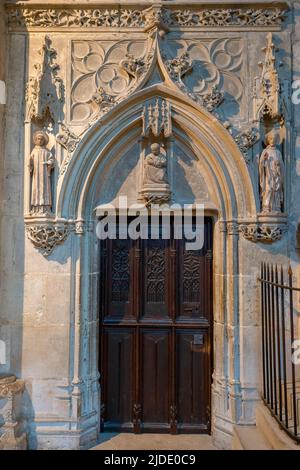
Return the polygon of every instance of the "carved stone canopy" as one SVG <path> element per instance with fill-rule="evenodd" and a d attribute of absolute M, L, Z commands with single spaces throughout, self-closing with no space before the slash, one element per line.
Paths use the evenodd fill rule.
<path fill-rule="evenodd" d="M 289 113 L 287 104 L 289 100 L 288 94 L 289 90 L 285 80 L 281 81 L 279 77 L 277 60 L 276 59 L 276 53 L 278 49 L 275 45 L 273 35 L 270 31 L 267 36 L 267 45 L 262 49 L 265 54 L 264 60 L 258 64 L 261 68 L 261 76 L 255 78 L 254 87 L 254 98 L 253 102 L 254 110 L 254 120 L 259 121 L 267 116 L 273 120 L 280 120 L 283 114 Z"/>
<path fill-rule="evenodd" d="M 60 67 L 56 61 L 56 50 L 51 46 L 52 42 L 49 36 L 45 36 L 44 41 L 41 47 L 38 51 L 39 59 L 34 65 L 34 73 L 30 77 L 26 87 L 26 97 L 27 109 L 26 116 L 27 120 L 35 121 L 39 126 L 44 125 L 46 121 L 50 121 L 59 118 L 60 109 L 64 96 L 64 87 L 62 79 L 57 75 Z"/>

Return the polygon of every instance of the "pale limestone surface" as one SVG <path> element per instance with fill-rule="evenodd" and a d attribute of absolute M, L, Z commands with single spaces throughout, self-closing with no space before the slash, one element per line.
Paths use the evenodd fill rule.
<path fill-rule="evenodd" d="M 100 438 L 100 443 L 90 450 L 106 450 L 104 451 L 113 450 L 167 450 L 171 451 L 186 450 L 217 450 L 217 448 L 213 445 L 211 437 L 206 435 L 195 435 L 191 434 L 187 435 L 178 435 L 174 436 L 170 435 L 154 434 L 142 434 L 138 435 L 121 433 L 120 434 L 114 433 L 103 433 Z"/>
<path fill-rule="evenodd" d="M 261 394 L 261 354 L 258 276 L 261 261 L 289 264 L 299 273 L 299 254 L 296 250 L 296 227 L 299 221 L 300 173 L 300 143 L 299 139 L 300 105 L 293 107 L 294 119 L 288 119 L 284 152 L 287 172 L 285 184 L 286 211 L 289 218 L 289 231 L 273 244 L 253 243 L 243 237 L 240 227 L 244 223 L 256 223 L 260 209 L 258 187 L 258 159 L 262 149 L 261 139 L 248 150 L 249 164 L 232 137 L 256 124 L 253 120 L 252 85 L 261 72 L 258 62 L 263 60 L 267 34 L 271 31 L 279 48 L 278 57 L 285 64 L 279 71 L 281 80 L 299 79 L 300 3 L 296 2 L 283 27 L 193 29 L 168 33 L 160 46 L 171 61 L 188 47 L 196 67 L 183 81 L 186 86 L 183 90 L 158 58 L 151 69 L 147 53 L 141 77 L 127 75 L 118 69 L 126 51 L 138 57 L 154 45 L 143 30 L 66 27 L 60 26 L 18 28 L 12 25 L 7 40 L 8 65 L 6 70 L 8 91 L 4 157 L 1 161 L 1 209 L 0 284 L 1 312 L 0 339 L 6 343 L 7 361 L 0 366 L 0 372 L 9 372 L 24 380 L 26 386 L 23 398 L 23 418 L 27 424 L 29 448 L 79 448 L 93 445 L 99 437 L 100 399 L 98 364 L 98 287 L 99 283 L 98 242 L 89 222 L 95 220 L 95 209 L 103 204 L 116 201 L 119 195 L 127 195 L 130 202 L 136 202 L 140 183 L 140 158 L 144 151 L 140 141 L 142 127 L 141 116 L 145 102 L 161 96 L 171 102 L 173 127 L 173 160 L 172 187 L 175 203 L 204 203 L 208 214 L 214 217 L 214 361 L 212 415 L 213 440 L 218 447 L 230 448 L 233 424 L 254 424 L 254 410 Z M 24 224 L 42 223 L 30 219 L 28 158 L 32 149 L 32 136 L 36 126 L 25 102 L 25 86 L 41 59 L 38 52 L 44 44 L 45 33 L 50 36 L 59 68 L 57 72 L 65 87 L 63 99 L 56 112 L 48 149 L 55 155 L 56 167 L 53 177 L 55 208 L 53 216 L 62 224 L 67 239 L 59 243 L 57 233 L 52 241 L 58 244 L 46 258 L 26 236 Z M 188 90 L 207 98 L 208 87 L 205 77 L 211 70 L 220 77 L 224 99 L 214 114 L 188 96 Z M 114 92 L 118 104 L 112 104 L 96 87 L 99 75 L 101 84 Z M 106 104 L 105 111 L 94 106 L 91 96 L 96 93 L 98 102 Z M 207 62 L 203 80 L 199 64 L 204 56 Z M 41 0 L 39 4 L 54 4 L 59 7 L 60 2 Z M 0 55 L 0 80 L 4 75 L 3 61 Z M 49 237 L 49 230 L 42 225 L 44 235 Z M 102 63 L 105 53 L 108 58 L 104 69 Z M 82 1 L 89 9 L 94 2 Z M 37 106 L 43 110 L 45 100 Z M 56 139 L 62 133 L 66 140 Z M 0 104 L 0 120 L 4 109 Z M 149 6 L 152 2 L 140 2 Z"/>

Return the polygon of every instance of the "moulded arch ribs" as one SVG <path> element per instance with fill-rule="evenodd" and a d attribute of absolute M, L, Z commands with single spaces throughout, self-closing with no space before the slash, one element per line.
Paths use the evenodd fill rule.
<path fill-rule="evenodd" d="M 86 207 L 89 192 L 93 185 L 93 179 L 97 173 L 97 167 L 107 160 L 109 153 L 113 159 L 111 149 L 118 145 L 121 138 L 133 132 L 138 140 L 142 130 L 142 114 L 145 101 L 152 98 L 160 97 L 170 102 L 174 123 L 182 129 L 195 155 L 204 155 L 206 159 L 206 168 L 218 180 L 224 201 L 227 219 L 256 217 L 257 209 L 254 191 L 248 169 L 240 150 L 229 133 L 216 117 L 178 90 L 168 88 L 161 83 L 138 91 L 121 102 L 87 130 L 73 155 L 68 167 L 59 184 L 56 210 L 59 217 L 74 218 L 92 217 L 93 207 Z M 221 210 L 222 202 L 219 196 L 219 204 Z"/>

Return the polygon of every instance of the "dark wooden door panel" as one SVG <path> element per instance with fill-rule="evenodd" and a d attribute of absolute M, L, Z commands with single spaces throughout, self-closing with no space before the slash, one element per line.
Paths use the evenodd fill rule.
<path fill-rule="evenodd" d="M 170 386 L 170 331 L 166 329 L 161 329 L 157 330 L 151 329 L 141 329 L 141 348 L 140 352 L 141 360 L 141 374 L 140 379 L 142 411 L 142 421 L 144 430 L 150 430 L 160 428 L 163 424 L 167 429 L 169 426 L 169 416 L 170 398 L 169 394 Z"/>
<path fill-rule="evenodd" d="M 104 332 L 106 349 L 105 354 L 107 363 L 104 367 L 103 374 L 106 374 L 105 381 L 105 414 L 107 419 L 106 426 L 113 429 L 124 428 L 132 429 L 132 415 L 134 398 L 133 396 L 134 374 L 134 336 L 135 332 L 133 328 L 105 328 Z"/>
<path fill-rule="evenodd" d="M 208 353 L 208 344 L 209 338 L 206 330 L 202 329 L 182 329 L 176 331 L 176 373 L 178 386 L 177 389 L 177 408 L 178 412 L 177 417 L 177 425 L 179 430 L 194 431 L 207 430 L 209 399 L 210 373 L 210 363 Z"/>
<path fill-rule="evenodd" d="M 118 430 L 138 432 L 209 432 L 210 428 L 211 345 L 212 329 L 212 224 L 210 219 L 205 219 L 205 243 L 201 250 L 187 252 L 184 240 L 108 240 L 101 242 L 101 381 L 104 428 L 108 430 Z"/>
<path fill-rule="evenodd" d="M 156 320 L 160 321 L 169 320 L 169 307 L 168 303 L 169 295 L 169 270 L 168 268 L 169 240 L 144 240 L 142 244 L 142 279 L 141 294 L 143 299 L 141 320 Z"/>

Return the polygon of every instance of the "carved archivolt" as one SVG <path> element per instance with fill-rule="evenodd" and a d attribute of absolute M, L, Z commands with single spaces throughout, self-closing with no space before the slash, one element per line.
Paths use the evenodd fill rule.
<path fill-rule="evenodd" d="M 170 8 L 165 8 L 154 6 L 149 9 L 144 9 L 140 7 L 126 8 L 80 8 L 76 9 L 63 7 L 51 8 L 25 8 L 13 6 L 8 9 L 8 18 L 10 27 L 42 27 L 46 28 L 53 27 L 61 27 L 66 28 L 70 27 L 87 28 L 99 27 L 110 28 L 128 27 L 133 28 L 146 28 L 152 25 L 154 21 L 170 27 L 263 27 L 280 26 L 284 20 L 286 11 L 283 7 L 246 6 L 238 8 L 226 7 L 218 8 L 211 6 L 188 8 L 184 4 L 182 7 Z"/>

